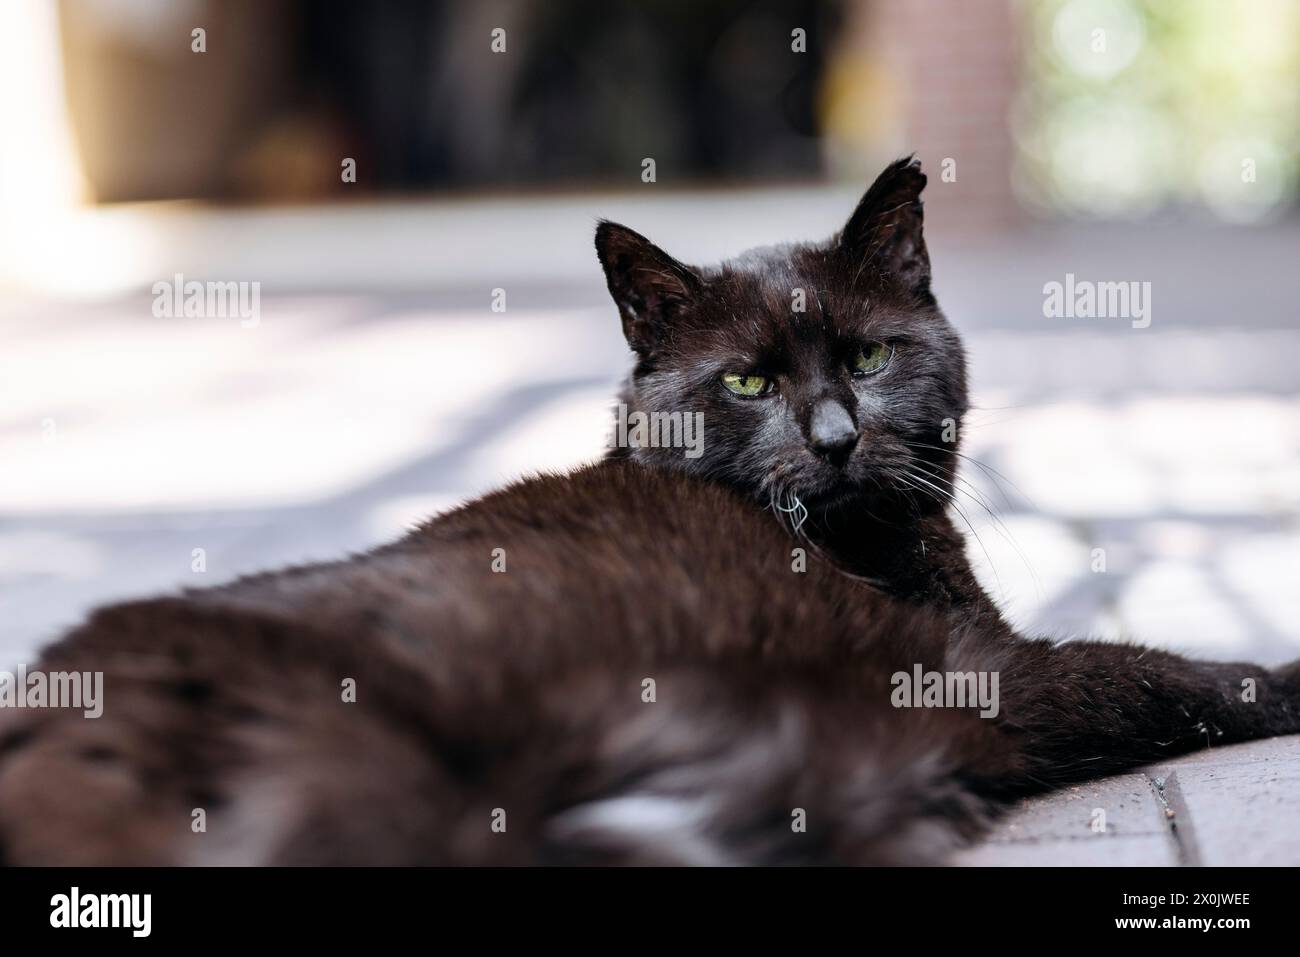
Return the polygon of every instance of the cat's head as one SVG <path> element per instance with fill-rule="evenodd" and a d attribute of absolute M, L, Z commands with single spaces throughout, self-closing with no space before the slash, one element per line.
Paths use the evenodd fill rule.
<path fill-rule="evenodd" d="M 843 230 L 826 242 L 757 249 L 710 269 L 684 265 L 639 234 L 619 224 L 603 221 L 596 230 L 596 248 L 636 363 L 622 397 L 615 452 L 655 466 L 685 469 L 739 487 L 764 503 L 826 510 L 909 489 L 914 502 L 941 505 L 950 495 L 960 421 L 967 407 L 965 363 L 960 338 L 940 311 L 930 289 L 930 263 L 923 235 L 922 191 L 927 179 L 916 160 L 900 160 L 886 169 L 864 195 Z M 703 426 L 702 437 L 681 432 L 684 415 Z"/>

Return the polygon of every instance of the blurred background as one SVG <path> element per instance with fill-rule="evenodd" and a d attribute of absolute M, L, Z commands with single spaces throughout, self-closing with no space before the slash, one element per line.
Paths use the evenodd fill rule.
<path fill-rule="evenodd" d="M 93 605 L 365 548 L 396 536 L 412 522 L 530 471 L 565 468 L 602 454 L 611 395 L 629 362 L 590 242 L 598 216 L 624 221 L 687 261 L 712 262 L 761 243 L 829 236 L 885 162 L 915 151 L 930 171 L 926 220 L 939 298 L 970 347 L 975 403 L 965 434 L 971 492 L 960 501 L 982 578 L 1019 626 L 1051 634 L 1129 635 L 1189 652 L 1276 662 L 1300 655 L 1300 217 L 1300 0 L 593 0 L 345 3 L 327 0 L 9 0 L 0 5 L 0 666 L 25 661 Z M 1068 280 L 1150 283 L 1150 323 L 1046 316 L 1044 286 Z M 185 280 L 258 283 L 258 319 L 157 316 L 153 287 Z"/>

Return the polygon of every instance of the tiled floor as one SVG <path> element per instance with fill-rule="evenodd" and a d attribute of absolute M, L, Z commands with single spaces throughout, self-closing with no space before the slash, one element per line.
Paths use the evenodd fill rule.
<path fill-rule="evenodd" d="M 531 470 L 564 468 L 601 454 L 607 409 L 626 357 L 607 310 L 533 311 L 492 318 L 371 296 L 267 299 L 262 330 L 199 322 L 159 329 L 129 301 L 100 306 L 75 323 L 45 307 L 10 326 L 0 438 L 0 584 L 4 614 L 0 654 L 23 657 L 94 603 L 184 585 L 200 584 L 283 562 L 323 558 L 395 537 L 408 522 Z M 1300 397 L 1248 391 L 1058 397 L 1011 384 L 979 390 L 965 440 L 971 464 L 959 507 L 972 528 L 970 554 L 987 586 L 1022 628 L 1054 634 L 1128 635 L 1187 651 L 1276 662 L 1300 655 L 1300 593 L 1293 586 L 1300 563 Z M 998 334 L 970 336 L 973 361 L 998 348 Z M 191 571 L 195 548 L 206 550 L 206 572 Z"/>
<path fill-rule="evenodd" d="M 967 476 L 976 488 L 962 504 L 979 538 L 970 552 L 988 588 L 1023 627 L 1050 633 L 1140 637 L 1144 641 L 1216 657 L 1246 657 L 1274 663 L 1300 655 L 1300 596 L 1293 587 L 1300 564 L 1300 406 L 1296 398 L 1258 395 L 1138 395 L 1104 400 L 1049 400 L 1001 412 L 996 423 L 972 429 L 971 453 L 997 471 L 990 476 L 973 467 Z M 984 511 L 981 503 L 995 507 L 998 522 Z"/>

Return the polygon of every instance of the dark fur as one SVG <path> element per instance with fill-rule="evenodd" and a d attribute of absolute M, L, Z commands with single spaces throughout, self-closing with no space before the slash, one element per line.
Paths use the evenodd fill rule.
<path fill-rule="evenodd" d="M 881 175 L 841 235 L 827 244 L 752 253 L 713 271 L 685 267 L 626 228 L 602 223 L 596 245 L 638 362 L 623 397 L 632 408 L 705 412 L 705 455 L 687 460 L 678 449 L 624 449 L 574 474 L 525 480 L 430 522 L 401 541 L 353 559 L 247 578 L 226 587 L 105 608 L 45 653 L 41 668 L 105 671 L 105 716 L 90 721 L 71 711 L 0 712 L 0 847 L 9 863 L 933 863 L 972 838 L 1010 798 L 1205 746 L 1300 730 L 1300 673 L 1241 664 L 1204 664 L 1132 645 L 1017 638 L 975 582 L 945 507 L 957 459 L 939 424 L 966 411 L 961 345 L 931 297 L 918 196 L 925 180 L 916 164 L 898 163 Z M 889 676 L 913 668 L 1001 673 L 1001 715 L 991 721 L 966 710 L 892 708 Z M 835 461 L 808 448 L 813 409 L 829 399 L 850 412 L 859 439 Z M 893 342 L 893 362 L 878 376 L 854 380 L 844 366 L 860 341 Z M 742 366 L 774 377 L 774 395 L 744 400 L 722 390 L 717 377 Z M 789 312 L 793 287 L 809 290 L 807 313 Z M 207 810 L 207 833 L 190 832 L 192 809 Z M 1241 680 L 1256 679 L 1258 701 L 1241 702 Z M 340 683 L 355 678 L 358 702 L 341 701 Z M 794 548 L 807 549 L 807 572 L 792 571 Z M 507 812 L 505 834 L 490 829 L 494 808 Z M 494 548 L 506 549 L 506 573 L 491 570 Z M 657 701 L 642 701 L 642 679 L 656 680 Z M 807 522 L 768 510 L 806 506 Z M 806 811 L 807 833 L 791 830 L 794 809 Z M 914 480 L 918 466 L 935 479 L 929 492 Z"/>

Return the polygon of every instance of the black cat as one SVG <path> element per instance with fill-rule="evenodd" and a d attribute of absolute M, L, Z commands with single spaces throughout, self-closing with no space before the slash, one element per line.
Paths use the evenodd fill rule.
<path fill-rule="evenodd" d="M 1300 731 L 1300 669 L 1202 663 L 1128 644 L 1034 640 L 1014 635 L 976 583 L 948 514 L 966 391 L 962 346 L 930 293 L 917 163 L 887 168 L 831 242 L 757 251 L 715 269 L 687 268 L 624 226 L 601 224 L 596 246 L 637 362 L 621 400 L 623 448 L 572 474 L 523 481 L 434 520 L 398 542 L 352 559 L 247 578 L 225 587 L 105 608 L 45 653 L 41 670 L 104 672 L 103 717 L 67 710 L 0 711 L 0 852 L 8 863 L 687 863 L 935 863 L 974 837 L 1010 798 L 1220 743 Z M 685 416 L 703 423 L 702 441 L 685 448 Z"/>

